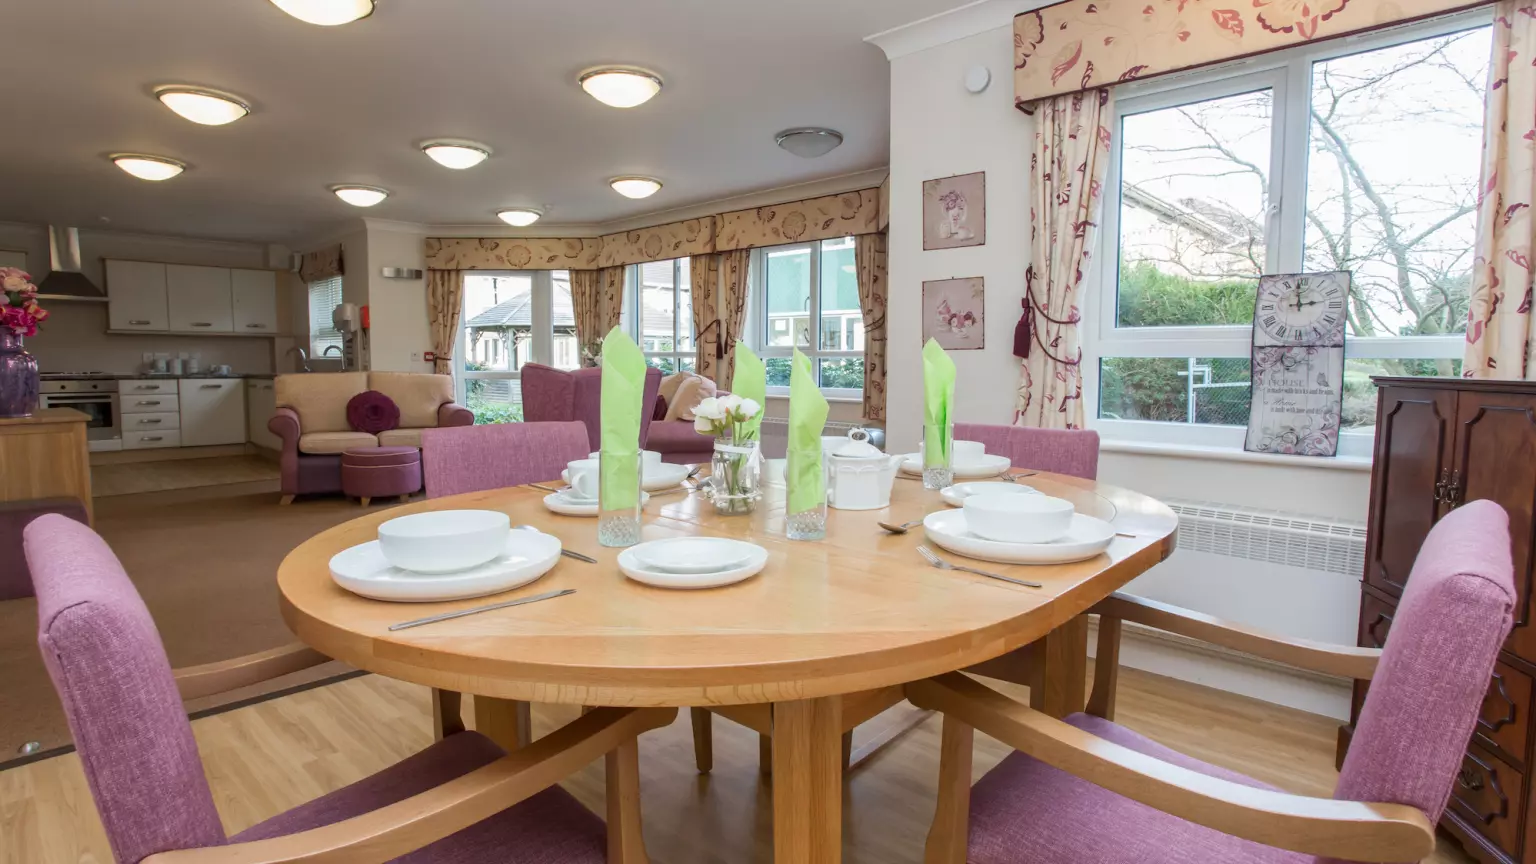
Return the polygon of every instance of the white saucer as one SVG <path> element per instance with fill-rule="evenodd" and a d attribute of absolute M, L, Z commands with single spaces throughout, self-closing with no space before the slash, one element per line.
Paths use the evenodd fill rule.
<path fill-rule="evenodd" d="M 659 467 L 654 467 L 643 472 L 641 484 L 643 491 L 654 492 L 666 490 L 678 485 L 687 477 L 692 468 L 685 464 L 662 463 Z M 569 474 L 568 470 L 563 470 L 561 476 L 562 481 L 568 485 L 570 484 Z"/>
<path fill-rule="evenodd" d="M 987 454 L 976 462 L 953 465 L 953 476 L 957 479 L 983 479 L 997 476 L 1011 469 L 1011 460 L 1006 456 Z M 908 474 L 919 475 L 923 474 L 923 464 L 919 454 L 908 454 L 901 464 L 901 471 Z"/>
<path fill-rule="evenodd" d="M 697 589 L 724 586 L 745 580 L 757 574 L 765 567 L 768 557 L 767 550 L 755 544 L 721 538 L 723 542 L 739 545 L 748 556 L 745 563 L 736 568 L 709 573 L 689 574 L 651 570 L 643 563 L 648 547 L 658 544 L 667 544 L 690 538 L 675 538 L 642 543 L 624 550 L 617 557 L 618 566 L 626 576 L 639 582 L 657 587 L 679 589 Z"/>
<path fill-rule="evenodd" d="M 654 572 L 697 575 L 717 573 L 741 568 L 751 560 L 755 546 L 726 538 L 704 537 L 686 537 L 644 544 L 643 550 L 636 555 L 642 567 Z"/>
<path fill-rule="evenodd" d="M 1115 528 L 1105 521 L 1081 514 L 1075 514 L 1067 536 L 1050 543 L 1011 543 L 988 540 L 968 532 L 964 510 L 946 510 L 930 514 L 923 520 L 926 537 L 937 545 L 952 552 L 972 558 L 1003 563 L 1032 564 L 1058 564 L 1085 560 L 1096 556 L 1109 546 L 1116 536 Z"/>
<path fill-rule="evenodd" d="M 329 568 L 333 579 L 344 589 L 372 599 L 402 602 L 435 602 L 479 597 L 502 592 L 533 582 L 553 568 L 560 558 L 561 541 L 552 535 L 526 530 L 509 531 L 505 555 L 481 566 L 448 574 L 432 575 L 403 570 L 389 565 L 375 540 L 338 552 L 330 561 Z"/>
<path fill-rule="evenodd" d="M 542 500 L 546 508 L 555 513 L 563 515 L 585 517 L 595 517 L 599 515 L 598 499 L 580 499 L 572 498 L 569 494 L 569 490 L 563 490 L 545 496 Z M 640 495 L 640 506 L 644 507 L 651 496 L 643 491 Z"/>
<path fill-rule="evenodd" d="M 1008 481 L 997 481 L 993 482 L 976 482 L 958 483 L 939 491 L 946 504 L 958 507 L 963 505 L 965 499 L 976 494 L 1043 494 L 1032 487 Z"/>

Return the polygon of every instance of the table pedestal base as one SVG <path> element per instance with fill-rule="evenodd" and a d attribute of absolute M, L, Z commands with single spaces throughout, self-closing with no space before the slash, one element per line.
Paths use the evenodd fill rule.
<path fill-rule="evenodd" d="M 842 701 L 839 696 L 773 704 L 773 733 L 772 748 L 775 861 L 781 864 L 836 864 L 841 857 L 842 771 Z"/>

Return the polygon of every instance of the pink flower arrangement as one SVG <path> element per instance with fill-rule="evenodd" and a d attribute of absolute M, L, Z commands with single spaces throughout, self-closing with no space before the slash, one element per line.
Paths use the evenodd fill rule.
<path fill-rule="evenodd" d="M 38 290 L 27 273 L 17 268 L 0 267 L 0 290 L 5 302 L 0 305 L 0 327 L 7 328 L 17 336 L 28 337 L 35 336 L 38 331 L 38 325 L 49 317 L 49 313 L 40 306 L 36 298 Z"/>

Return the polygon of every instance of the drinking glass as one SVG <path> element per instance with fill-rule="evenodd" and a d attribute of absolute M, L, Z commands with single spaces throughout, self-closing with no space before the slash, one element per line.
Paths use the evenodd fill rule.
<path fill-rule="evenodd" d="M 924 425 L 924 446 L 922 451 L 923 469 L 923 483 L 925 489 L 940 490 L 952 486 L 954 482 L 953 467 L 953 453 L 954 447 L 953 424 L 944 426 Z M 942 453 L 936 452 L 936 448 L 927 446 L 927 442 L 942 431 L 950 446 L 942 449 Z"/>
<path fill-rule="evenodd" d="M 825 538 L 828 512 L 826 491 L 827 487 L 827 465 L 824 456 L 820 476 L 821 493 L 816 496 L 817 503 L 808 509 L 798 512 L 786 513 L 786 536 L 792 540 L 821 540 Z M 793 470 L 788 473 L 788 483 L 795 483 Z"/>
<path fill-rule="evenodd" d="M 640 540 L 641 529 L 640 500 L 642 470 L 640 454 L 610 454 L 605 452 L 600 454 L 600 476 L 603 480 L 599 487 L 598 541 L 600 545 L 607 547 L 627 547 L 637 544 Z M 623 465 L 631 465 L 636 486 L 632 491 L 633 498 L 628 506 L 611 507 L 609 502 L 613 497 L 605 483 L 613 468 Z"/>

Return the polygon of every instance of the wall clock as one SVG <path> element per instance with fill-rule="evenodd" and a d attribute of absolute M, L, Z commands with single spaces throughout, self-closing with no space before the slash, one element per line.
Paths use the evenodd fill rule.
<path fill-rule="evenodd" d="M 1321 273 L 1261 275 L 1254 316 L 1251 360 L 1252 392 L 1245 450 L 1289 455 L 1336 456 L 1342 410 L 1346 311 L 1352 278 L 1348 270 Z"/>

